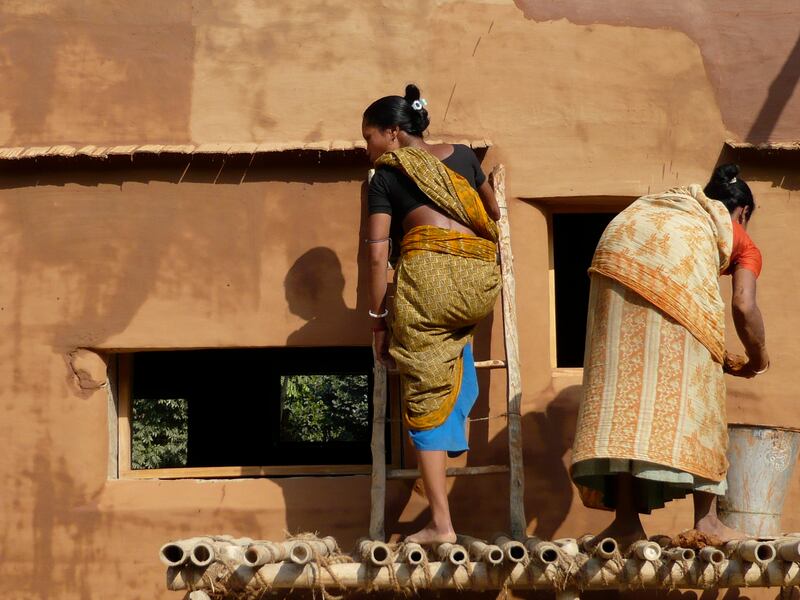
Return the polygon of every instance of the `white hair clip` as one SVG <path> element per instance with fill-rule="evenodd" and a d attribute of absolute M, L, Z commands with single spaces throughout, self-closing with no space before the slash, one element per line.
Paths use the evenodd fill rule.
<path fill-rule="evenodd" d="M 737 182 L 737 178 L 735 177 L 734 177 L 728 182 L 731 184 L 733 184 Z"/>
<path fill-rule="evenodd" d="M 427 105 L 427 101 L 423 98 L 422 98 L 412 102 L 412 108 L 415 110 L 419 111 L 423 109 L 423 107 Z"/>

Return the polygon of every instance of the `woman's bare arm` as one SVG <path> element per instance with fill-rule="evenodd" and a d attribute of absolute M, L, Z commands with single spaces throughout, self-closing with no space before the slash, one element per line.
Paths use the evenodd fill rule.
<path fill-rule="evenodd" d="M 478 188 L 478 192 L 487 214 L 495 221 L 499 221 L 501 217 L 500 209 L 497 203 L 493 189 L 487 180 Z"/>
<path fill-rule="evenodd" d="M 769 358 L 766 348 L 765 329 L 762 315 L 756 300 L 756 274 L 749 270 L 744 268 L 738 268 L 733 272 L 732 316 L 738 336 L 745 348 L 749 360 L 748 365 L 750 370 L 754 372 L 766 369 L 769 363 Z"/>
<path fill-rule="evenodd" d="M 370 274 L 370 310 L 373 314 L 380 315 L 386 312 L 387 272 L 390 247 L 389 238 L 390 234 L 391 216 L 387 214 L 379 213 L 369 216 L 367 244 L 369 248 Z M 388 352 L 389 344 L 389 338 L 385 318 L 372 318 L 373 324 L 373 341 L 377 357 L 380 362 L 389 367 L 393 367 L 393 362 Z"/>
<path fill-rule="evenodd" d="M 389 239 L 391 220 L 391 215 L 378 213 L 369 216 L 367 244 L 369 252 L 370 268 L 370 309 L 373 313 L 380 314 L 386 310 L 387 271 L 390 243 Z"/>

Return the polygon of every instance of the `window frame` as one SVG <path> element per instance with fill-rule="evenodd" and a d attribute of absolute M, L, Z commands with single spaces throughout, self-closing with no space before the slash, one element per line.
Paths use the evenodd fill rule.
<path fill-rule="evenodd" d="M 297 476 L 370 475 L 373 464 L 346 464 L 280 465 L 246 466 L 176 467 L 153 469 L 132 469 L 132 405 L 133 353 L 147 351 L 143 349 L 117 350 L 109 355 L 109 375 L 116 374 L 111 380 L 115 401 L 109 400 L 109 448 L 112 462 L 116 451 L 116 475 L 109 467 L 109 478 L 138 480 L 151 479 L 195 479 L 276 477 Z M 402 426 L 396 418 L 386 424 L 386 447 L 391 449 L 392 460 L 386 463 L 387 468 L 398 468 L 402 462 Z M 387 392 L 389 397 L 387 406 L 391 406 L 391 414 L 396 415 L 399 403 L 391 377 Z M 194 350 L 191 348 L 176 348 L 175 351 Z M 112 404 L 116 407 L 116 412 L 111 409 Z"/>

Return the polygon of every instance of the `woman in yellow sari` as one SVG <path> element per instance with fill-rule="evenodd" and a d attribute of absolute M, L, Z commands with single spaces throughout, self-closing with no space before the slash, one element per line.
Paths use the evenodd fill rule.
<path fill-rule="evenodd" d="M 456 540 L 447 500 L 445 472 L 447 454 L 456 455 L 468 450 L 465 432 L 467 415 L 478 394 L 470 341 L 474 326 L 492 311 L 501 286 L 496 247 L 499 212 L 492 190 L 471 148 L 459 145 L 426 143 L 423 137 L 430 121 L 418 88 L 409 84 L 404 96 L 387 96 L 373 102 L 363 114 L 362 131 L 370 159 L 377 167 L 368 192 L 369 216 L 367 243 L 370 249 L 370 307 L 376 352 L 382 363 L 397 367 L 400 377 L 405 422 L 414 445 L 431 512 L 431 522 L 406 540 L 421 543 L 452 542 Z M 392 303 L 387 303 L 387 263 L 390 255 L 391 231 L 399 225 L 403 232 L 396 274 L 396 292 Z"/>

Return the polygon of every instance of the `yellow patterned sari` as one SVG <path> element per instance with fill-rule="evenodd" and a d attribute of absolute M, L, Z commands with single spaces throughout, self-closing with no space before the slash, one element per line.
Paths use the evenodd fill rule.
<path fill-rule="evenodd" d="M 464 178 L 427 152 L 414 148 L 402 148 L 383 155 L 375 164 L 397 169 L 409 177 L 444 214 L 476 232 L 477 236 L 430 226 L 414 227 L 405 234 L 401 246 L 401 256 L 396 272 L 396 290 L 390 322 L 391 330 L 390 354 L 396 362 L 400 373 L 405 422 L 411 429 L 422 430 L 437 427 L 447 419 L 458 397 L 462 372 L 462 352 L 476 324 L 493 310 L 501 284 L 497 255 L 498 227 L 488 216 L 477 193 Z"/>

